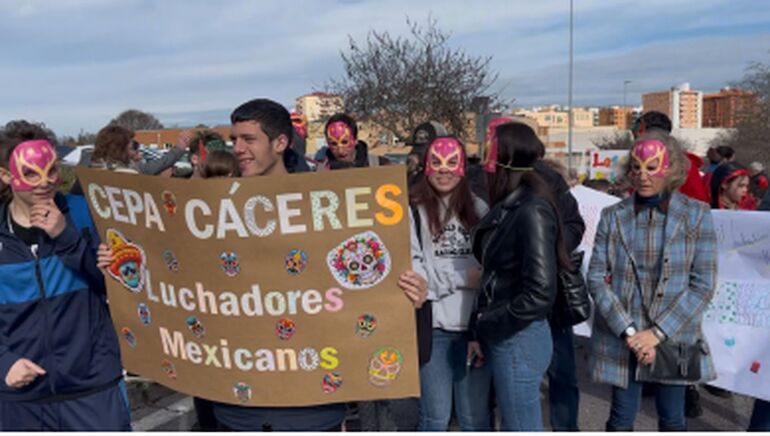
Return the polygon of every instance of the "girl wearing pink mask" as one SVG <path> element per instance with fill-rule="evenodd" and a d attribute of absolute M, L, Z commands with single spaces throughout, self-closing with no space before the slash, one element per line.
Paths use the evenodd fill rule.
<path fill-rule="evenodd" d="M 13 123 L 0 136 L 0 179 L 4 184 L 0 204 L 0 346 L 0 431 L 107 431 L 130 430 L 130 417 L 122 377 L 119 347 L 107 308 L 103 276 L 96 266 L 96 243 L 87 232 L 79 231 L 74 222 L 67 202 L 57 189 L 61 181 L 55 150 L 41 127 L 23 121 Z"/>
<path fill-rule="evenodd" d="M 461 430 L 478 431 L 491 431 L 487 402 L 490 383 L 490 372 L 475 359 L 467 360 L 467 330 L 472 307 L 476 297 L 480 266 L 471 253 L 470 230 L 488 210 L 484 202 L 472 194 L 465 176 L 466 166 L 466 153 L 461 142 L 454 137 L 440 136 L 431 143 L 425 155 L 424 176 L 413 187 L 410 197 L 412 208 L 412 254 L 424 271 L 415 270 L 428 278 L 428 298 L 431 304 L 430 336 L 421 340 L 421 387 L 419 431 L 447 431 L 453 403 Z"/>

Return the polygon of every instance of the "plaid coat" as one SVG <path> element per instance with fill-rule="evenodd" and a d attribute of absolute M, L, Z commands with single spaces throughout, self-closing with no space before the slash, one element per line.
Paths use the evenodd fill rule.
<path fill-rule="evenodd" d="M 596 309 L 589 361 L 591 376 L 594 381 L 627 388 L 629 359 L 634 357 L 620 335 L 633 322 L 639 331 L 657 325 L 671 340 L 693 344 L 699 339 L 703 340 L 705 354 L 702 359 L 702 381 L 713 380 L 716 376 L 709 350 L 701 329 L 702 317 L 714 293 L 716 282 L 716 240 L 711 213 L 708 205 L 674 191 L 669 202 L 665 225 L 660 278 L 657 284 L 645 286 L 637 274 L 633 248 L 636 215 L 633 197 L 603 210 L 597 230 L 587 278 L 589 289 L 594 300 Z M 647 366 L 638 365 L 635 381 L 657 381 L 650 377 Z M 646 306 L 652 319 L 647 319 L 638 294 L 640 288 Z"/>

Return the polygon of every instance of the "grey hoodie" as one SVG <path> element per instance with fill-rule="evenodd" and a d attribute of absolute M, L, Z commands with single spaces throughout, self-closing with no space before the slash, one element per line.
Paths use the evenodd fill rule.
<path fill-rule="evenodd" d="M 418 239 L 413 216 L 410 214 L 412 256 L 413 270 L 428 279 L 428 300 L 432 300 L 433 316 L 433 327 L 451 331 L 465 331 L 476 299 L 477 289 L 468 287 L 467 269 L 481 267 L 471 252 L 470 229 L 465 229 L 455 216 L 448 222 L 441 234 L 435 240 L 430 233 L 427 214 L 421 205 L 419 208 L 422 244 Z M 488 211 L 487 205 L 480 199 L 474 196 L 474 204 L 479 217 L 483 217 Z"/>

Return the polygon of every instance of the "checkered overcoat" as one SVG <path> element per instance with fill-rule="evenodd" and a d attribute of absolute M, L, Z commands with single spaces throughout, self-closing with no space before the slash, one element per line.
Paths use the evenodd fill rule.
<path fill-rule="evenodd" d="M 591 341 L 590 368 L 592 380 L 624 388 L 628 385 L 630 350 L 619 335 L 633 322 L 640 331 L 656 325 L 668 336 L 669 340 L 693 344 L 699 339 L 703 340 L 705 354 L 702 360 L 702 381 L 714 380 L 715 373 L 709 350 L 701 329 L 702 317 L 713 295 L 716 282 L 716 240 L 711 213 L 708 205 L 675 192 L 670 199 L 665 225 L 660 278 L 657 284 L 645 286 L 637 274 L 633 248 L 633 237 L 635 230 L 635 214 L 633 197 L 603 210 L 598 226 L 587 278 L 589 289 L 595 303 L 596 311 Z M 647 366 L 639 365 L 634 378 L 639 381 L 657 381 L 650 377 Z M 639 298 L 639 287 L 652 320 L 647 319 Z M 671 384 L 687 384 L 682 380 Z"/>

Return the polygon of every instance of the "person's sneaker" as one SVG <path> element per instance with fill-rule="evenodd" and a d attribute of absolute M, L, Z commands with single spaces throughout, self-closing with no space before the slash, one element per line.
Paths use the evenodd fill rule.
<path fill-rule="evenodd" d="M 728 398 L 732 397 L 732 392 L 723 389 L 715 386 L 707 385 L 703 385 L 704 389 L 710 394 L 721 398 Z"/>
<path fill-rule="evenodd" d="M 703 411 L 702 407 L 700 403 L 700 396 L 698 391 L 695 386 L 687 386 L 685 394 L 685 413 L 686 417 L 691 418 L 696 418 L 702 415 Z"/>

